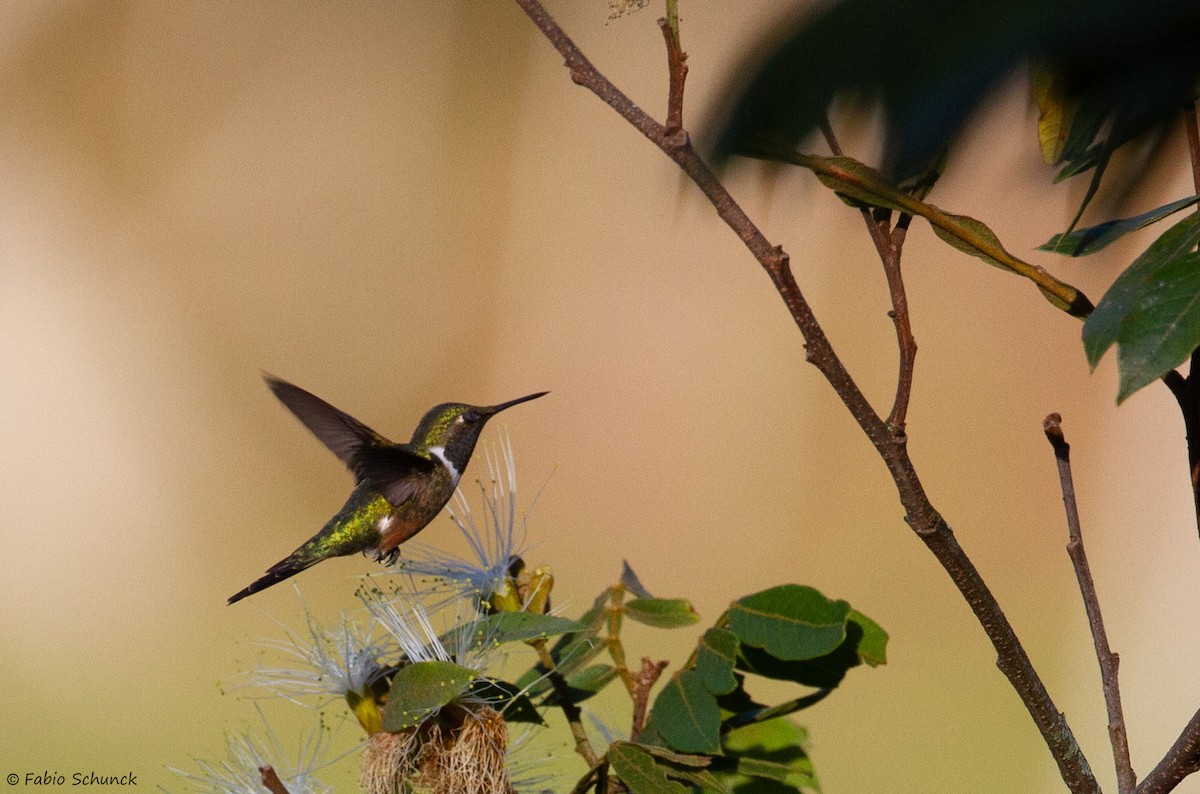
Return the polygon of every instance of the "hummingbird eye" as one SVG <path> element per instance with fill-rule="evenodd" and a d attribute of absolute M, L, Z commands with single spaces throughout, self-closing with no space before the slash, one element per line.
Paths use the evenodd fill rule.
<path fill-rule="evenodd" d="M 480 414 L 474 410 L 468 410 L 461 415 L 461 419 L 465 422 L 473 424 L 480 419 Z"/>

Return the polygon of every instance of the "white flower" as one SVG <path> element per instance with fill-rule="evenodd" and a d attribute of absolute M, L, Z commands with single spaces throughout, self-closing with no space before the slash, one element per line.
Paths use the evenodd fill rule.
<path fill-rule="evenodd" d="M 278 651 L 284 658 L 285 664 L 278 666 L 261 666 L 251 674 L 251 685 L 262 687 L 290 701 L 303 704 L 296 698 L 319 695 L 345 697 L 348 693 L 361 694 L 385 676 L 384 660 L 396 655 L 391 643 L 375 636 L 376 624 L 372 619 L 366 621 L 341 613 L 336 626 L 326 627 L 306 608 L 305 613 L 305 630 L 298 631 L 276 620 L 286 634 L 285 638 L 260 640 L 260 646 Z"/>
<path fill-rule="evenodd" d="M 321 757 L 328 750 L 329 730 L 320 727 L 305 734 L 294 763 L 288 760 L 277 737 L 260 711 L 260 716 L 267 728 L 270 745 L 266 748 L 247 733 L 226 735 L 227 760 L 212 762 L 200 759 L 194 759 L 199 772 L 189 772 L 171 767 L 167 767 L 187 783 L 189 791 L 207 794 L 262 794 L 269 791 L 263 784 L 260 768 L 271 766 L 291 794 L 329 794 L 334 790 L 314 777 L 315 772 L 328 764 L 321 761 Z"/>
<path fill-rule="evenodd" d="M 480 673 L 492 663 L 494 646 L 490 637 L 481 636 L 481 616 L 477 599 L 458 593 L 442 601 L 431 611 L 425 602 L 425 594 L 418 591 L 414 582 L 408 577 L 411 590 L 396 589 L 389 594 L 377 589 L 359 593 L 367 610 L 378 624 L 396 641 L 403 656 L 410 662 L 448 661 Z"/>

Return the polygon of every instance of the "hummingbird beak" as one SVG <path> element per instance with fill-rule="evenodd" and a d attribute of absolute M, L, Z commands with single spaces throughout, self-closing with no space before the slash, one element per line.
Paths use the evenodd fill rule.
<path fill-rule="evenodd" d="M 490 416 L 500 412 L 515 405 L 541 397 L 549 393 L 549 391 L 532 394 L 502 403 L 485 409 L 485 413 Z"/>

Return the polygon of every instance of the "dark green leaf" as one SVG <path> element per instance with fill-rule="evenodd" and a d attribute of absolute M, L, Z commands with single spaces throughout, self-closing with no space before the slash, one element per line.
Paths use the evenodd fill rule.
<path fill-rule="evenodd" d="M 669 780 L 665 772 L 647 752 L 635 745 L 623 742 L 614 742 L 608 752 L 608 758 L 612 768 L 633 794 L 688 794 L 687 788 L 678 782 Z"/>
<path fill-rule="evenodd" d="M 834 167 L 837 171 L 844 172 L 845 177 L 825 171 L 815 171 L 817 178 L 827 187 L 834 191 L 852 206 L 870 206 L 899 211 L 905 211 L 904 203 L 898 203 L 895 196 L 899 189 L 891 184 L 876 170 L 852 158 L 840 157 L 821 158 L 829 165 Z"/>
<path fill-rule="evenodd" d="M 746 48 L 747 57 L 731 69 L 726 88 L 713 99 L 723 127 L 717 136 L 719 154 L 755 151 L 764 140 L 780 151 L 800 147 L 825 116 L 836 95 L 875 99 L 882 105 L 886 134 L 883 161 L 892 164 L 898 180 L 952 142 L 984 98 L 1031 58 L 1062 78 L 1064 101 L 1081 103 L 1069 127 L 1073 134 L 1089 101 L 1103 101 L 1109 152 L 1149 128 L 1176 120 L 1179 108 L 1190 99 L 1200 73 L 1200 57 L 1194 46 L 1200 24 L 1195 3 L 1184 0 L 1149 5 L 1112 0 L 1011 0 L 987 5 L 986 13 L 963 14 L 961 5 L 947 0 L 841 0 L 809 13 L 796 13 L 765 29 L 762 40 Z M 1059 157 L 1065 156 L 1074 136 L 1085 149 L 1100 127 L 1069 136 Z"/>
<path fill-rule="evenodd" d="M 684 599 L 636 598 L 624 604 L 625 615 L 631 619 L 643 624 L 659 628 L 674 628 L 692 625 L 699 621 L 699 616 L 694 610 L 690 602 Z"/>
<path fill-rule="evenodd" d="M 743 643 L 739 651 L 738 669 L 776 680 L 785 680 L 822 689 L 837 687 L 847 671 L 861 663 L 858 651 L 858 646 L 863 637 L 863 629 L 857 622 L 845 623 L 846 635 L 842 643 L 830 652 L 821 656 L 808 659 L 782 659 L 768 652 Z"/>
<path fill-rule="evenodd" d="M 714 767 L 714 775 L 736 794 L 782 794 L 786 792 L 819 791 L 812 763 L 804 748 L 807 738 L 806 732 L 784 717 L 731 730 L 723 739 L 725 755 L 719 767 Z"/>
<path fill-rule="evenodd" d="M 848 616 L 848 620 L 857 623 L 863 631 L 863 639 L 858 643 L 857 652 L 860 659 L 869 666 L 875 667 L 886 663 L 886 646 L 889 638 L 887 632 L 874 621 L 856 610 L 851 610 Z"/>
<path fill-rule="evenodd" d="M 608 589 L 595 598 L 593 606 L 576 621 L 580 628 L 562 636 L 551 646 L 550 653 L 559 672 L 567 676 L 580 669 L 604 650 L 605 642 L 597 635 L 606 623 L 606 606 L 609 600 Z M 539 662 L 517 680 L 517 685 L 526 689 L 531 697 L 539 697 L 551 688 L 546 676 L 546 668 Z"/>
<path fill-rule="evenodd" d="M 759 648 L 780 659 L 793 660 L 815 658 L 831 652 L 841 644 L 846 636 L 846 620 L 851 608 L 845 600 L 831 601 L 813 588 L 797 585 L 783 585 L 744 597 L 733 603 L 728 612 L 729 627 L 742 643 Z"/>
<path fill-rule="evenodd" d="M 706 688 L 715 695 L 724 695 L 732 692 L 739 686 L 733 672 L 737 657 L 739 642 L 733 632 L 723 628 L 709 628 L 698 643 L 694 669 Z"/>
<path fill-rule="evenodd" d="M 1089 362 L 1094 369 L 1107 349 L 1118 342 L 1123 342 L 1121 329 L 1126 317 L 1141 293 L 1157 282 L 1160 271 L 1195 248 L 1200 241 L 1200 214 L 1193 213 L 1176 223 L 1155 241 L 1116 279 L 1085 323 L 1083 331 L 1084 348 Z"/>
<path fill-rule="evenodd" d="M 1194 204 L 1200 200 L 1200 194 L 1173 202 L 1133 217 L 1109 221 L 1089 228 L 1077 230 L 1068 235 L 1056 234 L 1038 249 L 1076 257 L 1091 254 L 1101 250 L 1124 235 L 1147 226 Z"/>
<path fill-rule="evenodd" d="M 717 696 L 717 700 L 721 713 L 723 723 L 733 716 L 756 713 L 766 708 L 766 706 L 754 700 L 744 688 L 745 675 L 736 671 L 733 675 L 737 685 L 731 692 Z"/>
<path fill-rule="evenodd" d="M 434 661 L 414 662 L 396 670 L 387 704 L 382 715 L 384 730 L 395 732 L 411 727 L 464 692 L 477 677 L 477 672 L 447 661 Z"/>
<path fill-rule="evenodd" d="M 705 767 L 710 765 L 712 760 L 709 756 L 679 753 L 658 745 L 644 745 L 639 743 L 638 747 L 658 759 L 684 766 L 697 767 Z"/>
<path fill-rule="evenodd" d="M 1186 360 L 1200 344 L 1200 254 L 1192 253 L 1173 260 L 1157 271 L 1155 280 L 1136 294 L 1121 325 L 1118 353 L 1120 379 L 1118 403 Z"/>
<path fill-rule="evenodd" d="M 719 753 L 720 712 L 714 697 L 705 687 L 703 681 L 694 671 L 684 670 L 674 674 L 657 696 L 653 708 L 654 727 L 670 747 L 683 753 Z"/>
<path fill-rule="evenodd" d="M 616 668 L 607 664 L 598 664 L 579 670 L 566 678 L 570 700 L 574 703 L 578 704 L 597 694 L 617 676 Z M 552 690 L 543 703 L 547 705 L 557 705 L 561 702 Z"/>
<path fill-rule="evenodd" d="M 550 614 L 537 614 L 526 612 L 500 612 L 478 618 L 475 636 L 481 641 L 497 644 L 549 637 L 578 631 L 581 627 L 578 622 Z M 455 631 L 462 630 L 460 626 Z"/>
<path fill-rule="evenodd" d="M 985 262 L 1001 269 L 1012 270 L 1009 266 L 1001 262 L 990 253 L 959 234 L 952 233 L 942 226 L 934 225 L 933 230 L 939 238 L 958 250 L 980 259 Z M 994 232 L 982 222 L 968 216 L 945 213 L 946 217 L 955 221 L 972 234 L 973 238 L 989 246 L 991 250 L 999 249 L 1003 252 L 1003 246 Z"/>
<path fill-rule="evenodd" d="M 470 694 L 491 704 L 496 710 L 500 711 L 507 722 L 520 722 L 544 725 L 545 723 L 537 709 L 527 695 L 514 685 L 497 679 L 487 678 L 479 678 L 469 686 Z"/>
<path fill-rule="evenodd" d="M 622 569 L 622 573 L 620 579 L 622 585 L 637 598 L 652 598 L 652 596 L 642 584 L 637 576 L 632 569 L 628 562 L 623 560 Z"/>

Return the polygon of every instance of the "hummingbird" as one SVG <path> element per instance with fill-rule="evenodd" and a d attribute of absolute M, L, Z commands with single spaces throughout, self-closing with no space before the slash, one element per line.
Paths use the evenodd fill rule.
<path fill-rule="evenodd" d="M 269 568 L 265 575 L 229 598 L 229 605 L 282 581 L 327 558 L 360 552 L 388 565 L 399 555 L 399 546 L 431 522 L 451 498 L 488 419 L 509 407 L 543 396 L 549 392 L 539 392 L 492 406 L 477 406 L 461 403 L 443 403 L 429 410 L 420 421 L 409 443 L 394 443 L 357 420 L 304 389 L 266 374 L 265 382 L 280 401 L 355 474 L 355 486 L 344 506 L 320 531 L 285 558 Z"/>

